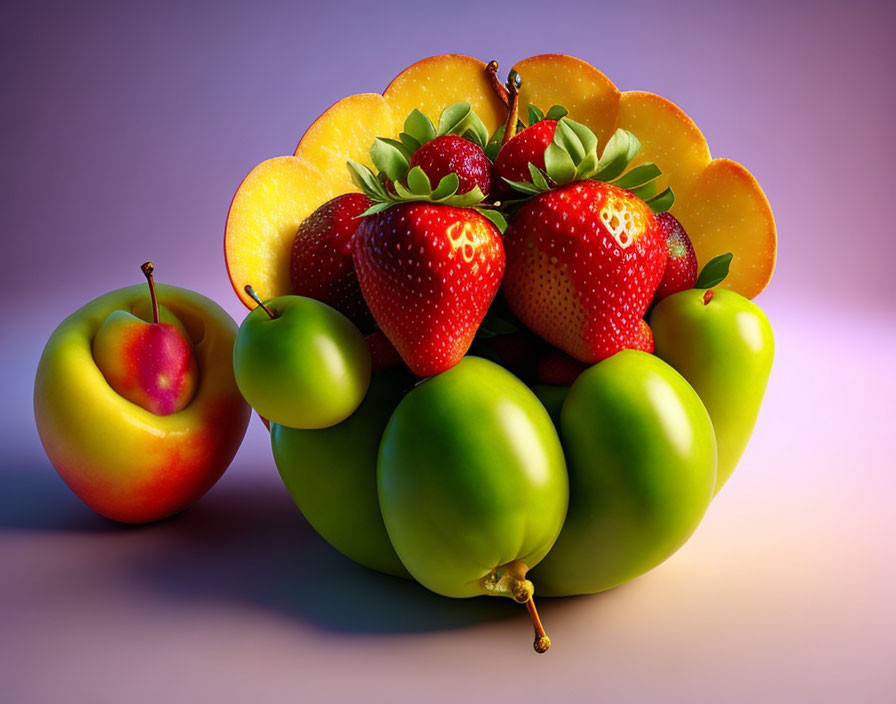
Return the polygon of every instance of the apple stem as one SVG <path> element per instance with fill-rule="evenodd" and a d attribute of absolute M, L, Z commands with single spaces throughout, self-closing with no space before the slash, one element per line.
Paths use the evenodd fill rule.
<path fill-rule="evenodd" d="M 707 289 L 703 297 L 703 302 L 704 306 L 709 304 L 712 299 L 714 294 L 712 289 Z"/>
<path fill-rule="evenodd" d="M 153 322 L 155 325 L 160 323 L 158 302 L 155 289 L 153 276 L 154 272 L 154 265 L 150 260 L 141 265 L 141 269 L 147 280 L 150 292 L 152 306 Z"/>
<path fill-rule="evenodd" d="M 249 295 L 252 300 L 256 302 L 258 306 L 266 312 L 271 319 L 275 319 L 277 316 L 273 311 L 264 304 L 252 286 L 247 284 L 244 288 L 245 292 Z"/>
<path fill-rule="evenodd" d="M 501 83 L 497 76 L 499 65 L 496 60 L 492 60 L 487 64 L 485 69 L 487 76 L 492 88 L 497 96 L 507 108 L 511 108 L 511 101 L 510 94 L 506 87 Z"/>
<path fill-rule="evenodd" d="M 544 653 L 551 647 L 551 641 L 544 629 L 535 605 L 533 597 L 530 595 L 526 603 L 527 608 L 533 624 L 535 632 L 534 648 L 537 653 Z"/>
<path fill-rule="evenodd" d="M 505 125 L 505 129 L 502 141 L 502 147 L 515 136 L 517 123 L 519 118 L 519 91 L 521 87 L 521 78 L 515 70 L 511 70 L 508 76 L 507 83 L 507 90 L 509 91 L 510 99 L 509 111 Z"/>

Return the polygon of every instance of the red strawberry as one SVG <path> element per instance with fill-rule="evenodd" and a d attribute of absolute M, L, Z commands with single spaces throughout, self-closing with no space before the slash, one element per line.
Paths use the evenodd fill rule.
<path fill-rule="evenodd" d="M 640 322 L 662 278 L 667 256 L 661 230 L 648 205 L 628 191 L 602 182 L 587 180 L 573 182 L 538 195 L 523 205 L 505 233 L 507 264 L 504 291 L 508 304 L 521 321 L 546 340 L 582 362 L 594 363 L 638 342 Z"/>
<path fill-rule="evenodd" d="M 433 188 L 448 174 L 455 173 L 459 179 L 458 194 L 466 193 L 478 186 L 486 197 L 490 193 L 492 180 L 492 163 L 477 144 L 458 136 L 446 135 L 431 140 L 418 149 L 412 156 L 409 163 L 409 168 L 419 166 L 428 177 Z"/>
<path fill-rule="evenodd" d="M 570 386 L 575 380 L 589 366 L 556 349 L 552 349 L 543 355 L 537 363 L 536 374 L 539 382 L 547 384 L 563 386 Z"/>
<path fill-rule="evenodd" d="M 352 258 L 352 243 L 357 229 L 361 222 L 358 218 L 373 202 L 361 193 L 349 193 L 337 197 L 321 205 L 299 226 L 293 241 L 291 261 L 291 282 L 294 293 L 319 300 L 339 310 L 365 331 L 372 328 L 372 317 L 360 289 Z"/>
<path fill-rule="evenodd" d="M 412 372 L 419 376 L 430 376 L 452 368 L 466 352 L 500 285 L 505 266 L 504 251 L 499 231 L 489 220 L 472 209 L 422 202 L 399 203 L 383 211 L 363 218 L 355 239 L 353 254 L 361 289 L 378 325 L 388 337 Z"/>
<path fill-rule="evenodd" d="M 674 293 L 693 288 L 696 283 L 698 275 L 698 268 L 696 255 L 692 244 L 686 232 L 680 222 L 670 212 L 664 212 L 656 216 L 665 240 L 668 254 L 668 258 L 664 275 L 654 299 L 656 302 Z"/>
<path fill-rule="evenodd" d="M 543 171 L 545 167 L 545 151 L 552 142 L 557 124 L 556 120 L 544 119 L 528 127 L 512 138 L 500 149 L 495 161 L 495 171 L 497 179 L 506 179 L 514 182 L 529 181 L 531 177 L 528 164 L 531 163 Z M 502 192 L 506 194 L 510 187 L 502 180 Z"/>
<path fill-rule="evenodd" d="M 624 349 L 632 349 L 644 351 L 652 354 L 655 350 L 655 345 L 652 331 L 646 321 L 642 319 L 639 323 L 630 333 L 625 340 Z"/>
<path fill-rule="evenodd" d="M 381 330 L 376 330 L 364 338 L 366 342 L 371 356 L 371 372 L 400 367 L 403 361 L 394 346 Z"/>

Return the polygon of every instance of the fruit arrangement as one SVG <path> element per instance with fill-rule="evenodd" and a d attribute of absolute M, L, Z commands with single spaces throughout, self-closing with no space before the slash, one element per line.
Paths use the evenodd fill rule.
<path fill-rule="evenodd" d="M 565 55 L 539 55 L 516 63 L 502 83 L 497 63 L 445 54 L 423 60 L 400 73 L 382 93 L 356 94 L 337 102 L 309 127 L 292 155 L 264 160 L 239 184 L 228 214 L 224 241 L 227 272 L 238 296 L 251 310 L 235 335 L 230 319 L 198 295 L 164 286 L 151 318 L 134 287 L 95 300 L 63 323 L 47 344 L 35 389 L 36 418 L 50 459 L 77 494 L 98 511 L 121 521 L 151 521 L 185 507 L 217 479 L 243 437 L 250 404 L 269 427 L 275 465 L 302 514 L 330 545 L 365 567 L 409 579 L 445 597 L 507 596 L 527 606 L 534 627 L 536 652 L 550 646 L 532 597 L 596 593 L 621 584 L 659 565 L 687 540 L 744 453 L 771 369 L 774 342 L 769 321 L 751 300 L 767 286 L 774 268 L 777 234 L 769 204 L 754 177 L 734 160 L 713 159 L 698 127 L 673 103 L 649 92 L 621 92 L 593 66 Z M 111 451 L 105 438 L 118 421 L 128 430 L 123 449 L 153 450 L 145 471 L 120 465 L 121 448 Z M 84 418 L 75 412 L 92 385 L 102 390 Z M 196 441 L 173 439 L 196 423 Z M 161 455 L 185 462 L 176 473 Z M 82 383 L 65 376 L 87 367 Z"/>

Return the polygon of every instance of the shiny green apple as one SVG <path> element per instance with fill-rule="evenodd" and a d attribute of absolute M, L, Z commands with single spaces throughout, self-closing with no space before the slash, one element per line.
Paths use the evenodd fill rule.
<path fill-rule="evenodd" d="M 712 499 L 716 468 L 716 450 L 711 421 L 695 390 L 670 366 L 651 354 L 627 349 L 589 368 L 575 380 L 562 406 L 560 424 L 570 479 L 570 508 L 562 532 L 548 555 L 531 574 L 542 595 L 561 596 L 598 592 L 614 587 L 655 567 L 677 550 L 695 530 Z"/>
<path fill-rule="evenodd" d="M 745 450 L 753 430 L 773 363 L 774 341 L 771 325 L 759 307 L 741 295 L 725 289 L 692 289 L 672 295 L 660 302 L 652 312 L 650 323 L 654 334 L 657 355 L 674 367 L 695 389 L 706 407 L 714 425 L 718 448 L 718 473 L 716 492 L 727 481 Z"/>

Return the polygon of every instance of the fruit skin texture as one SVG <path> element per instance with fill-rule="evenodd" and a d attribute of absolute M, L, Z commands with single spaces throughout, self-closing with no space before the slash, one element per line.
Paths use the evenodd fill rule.
<path fill-rule="evenodd" d="M 710 302 L 703 304 L 708 291 L 693 289 L 672 295 L 659 303 L 650 315 L 656 342 L 656 354 L 674 367 L 693 387 L 703 401 L 712 419 L 718 446 L 718 476 L 716 491 L 720 489 L 731 475 L 745 448 L 752 433 L 773 363 L 774 341 L 771 325 L 761 309 L 749 300 L 732 291 L 712 288 Z"/>
<path fill-rule="evenodd" d="M 184 409 L 193 398 L 198 382 L 198 369 L 192 346 L 183 327 L 170 312 L 162 307 L 159 311 L 161 321 L 155 325 L 150 314 L 148 321 L 125 310 L 114 311 L 104 321 L 93 340 L 92 349 L 94 360 L 108 383 L 115 391 L 132 402 L 157 415 L 167 415 Z"/>
<path fill-rule="evenodd" d="M 683 227 L 675 217 L 669 212 L 664 212 L 656 216 L 666 244 L 668 257 L 663 277 L 655 296 L 655 301 L 659 301 L 674 293 L 693 288 L 698 278 L 698 263 L 693 246 Z"/>
<path fill-rule="evenodd" d="M 481 148 L 472 142 L 459 136 L 445 135 L 436 138 L 426 143 L 412 155 L 409 164 L 409 169 L 419 165 L 429 179 L 434 188 L 448 174 L 455 173 L 459 178 L 458 194 L 467 193 L 478 185 L 485 197 L 490 194 L 492 183 L 492 164 Z"/>
<path fill-rule="evenodd" d="M 547 341 L 582 362 L 592 364 L 628 347 L 643 347 L 646 343 L 640 322 L 651 301 L 663 274 L 666 259 L 665 244 L 655 218 L 647 205 L 628 191 L 595 181 L 578 181 L 536 196 L 524 205 L 506 230 L 504 238 L 507 260 L 503 291 L 510 308 L 521 321 Z"/>
<path fill-rule="evenodd" d="M 528 164 L 531 163 L 541 170 L 545 170 L 545 151 L 552 142 L 557 122 L 554 120 L 544 119 L 528 127 L 512 138 L 501 148 L 495 161 L 495 173 L 504 185 L 504 193 L 513 192 L 502 179 L 518 182 L 523 181 L 530 181 L 531 177 Z"/>
<path fill-rule="evenodd" d="M 364 218 L 355 238 L 354 260 L 362 290 L 377 323 L 414 374 L 425 377 L 440 373 L 454 366 L 466 352 L 500 285 L 505 266 L 505 257 L 500 233 L 492 223 L 473 210 L 429 203 L 403 203 Z"/>
<path fill-rule="evenodd" d="M 329 305 L 345 315 L 363 330 L 372 330 L 372 317 L 361 292 L 352 258 L 352 242 L 360 222 L 358 218 L 373 203 L 361 193 L 347 193 L 328 201 L 315 210 L 299 227 L 293 240 L 290 271 L 292 287 L 292 293 L 318 300 Z"/>
<path fill-rule="evenodd" d="M 562 449 L 555 428 L 541 403 L 521 382 L 503 368 L 479 357 L 465 357 L 456 367 L 419 385 L 406 396 L 390 419 L 381 443 L 378 467 L 379 502 L 390 539 L 401 560 L 413 577 L 430 590 L 449 597 L 470 597 L 488 593 L 483 580 L 498 567 L 518 560 L 531 568 L 547 554 L 562 526 L 568 500 L 568 482 Z"/>
<path fill-rule="evenodd" d="M 531 576 L 544 596 L 563 596 L 604 591 L 650 570 L 674 553 L 694 531 L 712 499 L 716 472 L 716 448 L 711 421 L 697 394 L 671 366 L 645 352 L 625 350 L 583 372 L 570 390 L 561 410 L 560 426 L 570 477 L 570 506 L 563 530 L 552 550 Z"/>
<path fill-rule="evenodd" d="M 377 456 L 381 438 L 389 418 L 402 398 L 411 378 L 405 371 L 390 370 L 373 375 L 368 393 L 360 407 L 344 421 L 329 428 L 317 430 L 298 430 L 275 424 L 271 427 L 271 440 L 274 458 L 282 479 L 305 518 L 328 543 L 351 559 L 369 568 L 398 576 L 409 577 L 394 550 L 386 532 L 377 497 Z"/>
<path fill-rule="evenodd" d="M 93 510 L 113 520 L 128 523 L 146 523 L 178 513 L 203 495 L 228 467 L 241 442 L 251 414 L 233 379 L 232 354 L 237 325 L 216 303 L 194 292 L 156 283 L 159 300 L 182 323 L 191 340 L 201 374 L 195 395 L 183 410 L 162 417 L 121 397 L 105 380 L 92 355 L 91 344 L 98 330 L 114 310 L 140 311 L 148 294 L 144 284 L 113 291 L 92 301 L 65 319 L 51 336 L 41 356 L 34 387 L 34 413 L 40 439 L 53 466 L 76 495 Z"/>
<path fill-rule="evenodd" d="M 233 366 L 239 389 L 250 405 L 262 416 L 273 422 L 293 428 L 317 429 L 335 425 L 350 416 L 361 403 L 369 385 L 371 364 L 369 351 L 361 333 L 344 315 L 319 301 L 299 296 L 280 296 L 265 304 L 277 315 L 273 320 L 260 306 L 249 313 L 240 328 L 233 351 Z"/>

